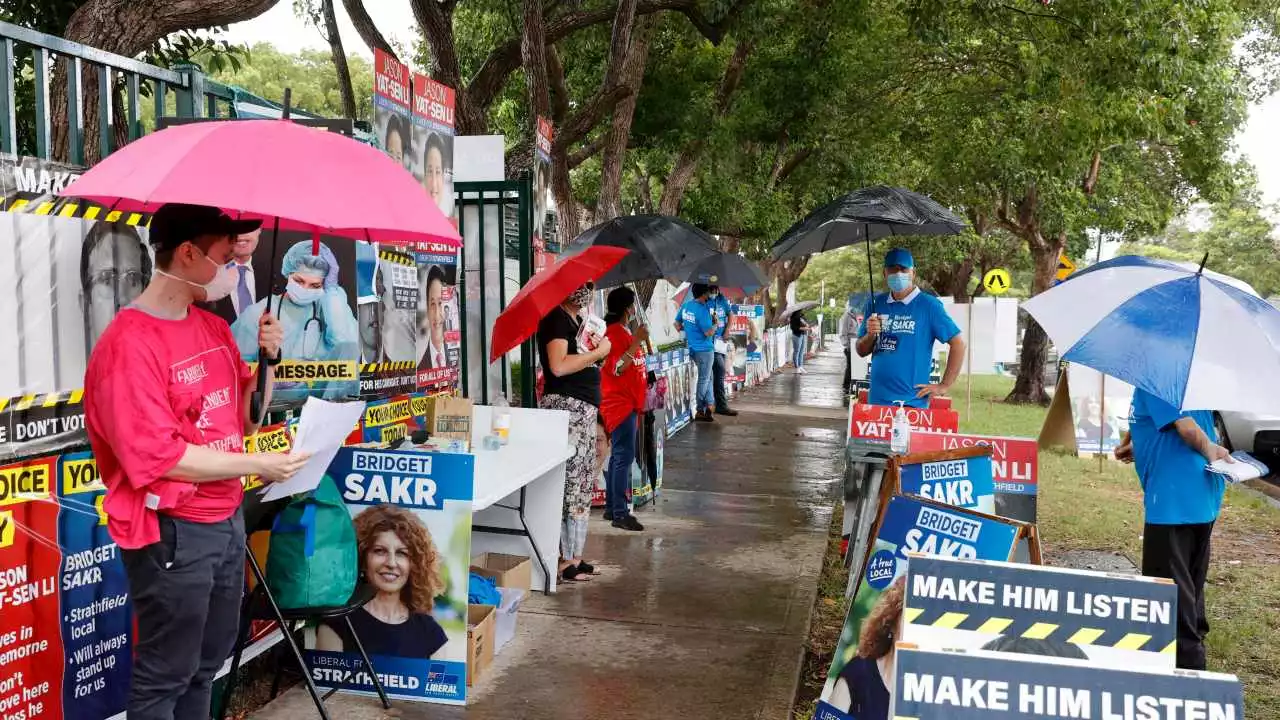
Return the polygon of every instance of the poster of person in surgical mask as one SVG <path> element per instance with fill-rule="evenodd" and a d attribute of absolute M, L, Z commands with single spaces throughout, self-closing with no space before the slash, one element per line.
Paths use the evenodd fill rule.
<path fill-rule="evenodd" d="M 413 102 L 411 111 L 413 146 L 413 173 L 444 215 L 457 226 L 453 192 L 453 155 L 455 116 L 455 93 L 453 89 L 436 81 L 425 75 L 414 73 L 413 78 Z"/>
<path fill-rule="evenodd" d="M 420 389 L 446 389 L 456 385 L 460 373 L 461 351 L 458 295 L 456 289 L 457 265 L 457 250 L 441 245 L 424 247 L 417 255 L 418 274 L 417 321 L 418 385 Z"/>
<path fill-rule="evenodd" d="M 275 244 L 264 237 L 254 257 L 260 267 L 269 267 L 271 254 L 278 255 L 273 291 L 241 313 L 230 326 L 244 360 L 255 363 L 258 359 L 257 330 L 261 315 L 269 309 L 279 320 L 284 330 L 283 361 L 275 370 L 273 405 L 279 407 L 299 404 L 310 395 L 334 401 L 359 396 L 359 368 L 362 344 L 356 314 L 356 240 L 327 237 L 314 248 L 312 240 L 301 233 L 281 233 Z M 272 254 L 272 244 L 278 245 L 279 252 Z"/>

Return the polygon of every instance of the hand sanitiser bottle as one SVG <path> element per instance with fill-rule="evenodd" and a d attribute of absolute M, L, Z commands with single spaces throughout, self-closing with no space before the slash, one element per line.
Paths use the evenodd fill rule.
<path fill-rule="evenodd" d="M 896 401 L 898 407 L 893 417 L 891 429 L 891 451 L 898 455 L 904 455 L 909 452 L 910 424 L 906 414 L 903 401 Z"/>

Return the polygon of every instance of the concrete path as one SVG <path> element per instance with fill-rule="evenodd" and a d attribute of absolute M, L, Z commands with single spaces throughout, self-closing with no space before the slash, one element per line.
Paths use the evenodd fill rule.
<path fill-rule="evenodd" d="M 570 583 L 554 596 L 533 595 L 522 608 L 517 636 L 479 680 L 467 709 L 401 702 L 388 714 L 368 699 L 338 696 L 329 701 L 332 717 L 349 720 L 466 718 L 476 720 L 626 720 L 789 719 L 817 586 L 827 530 L 840 483 L 844 417 L 839 389 L 844 356 L 832 353 L 812 362 L 808 376 L 785 371 L 737 400 L 741 416 L 685 429 L 667 443 L 664 488 L 656 508 L 643 508 L 638 515 L 647 528 L 642 534 L 619 531 L 593 516 L 586 554 L 605 574 L 587 583 Z M 258 720 L 313 719 L 316 713 L 305 693 L 296 688 L 254 717 Z"/>

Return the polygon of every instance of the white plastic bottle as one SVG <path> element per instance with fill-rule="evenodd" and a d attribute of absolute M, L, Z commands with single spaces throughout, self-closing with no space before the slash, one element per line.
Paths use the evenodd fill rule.
<path fill-rule="evenodd" d="M 908 454 L 911 428 L 905 410 L 903 401 L 895 401 L 898 406 L 893 418 L 891 429 L 891 450 L 894 454 L 901 455 Z"/>
<path fill-rule="evenodd" d="M 510 405 L 504 394 L 499 394 L 493 404 L 491 427 L 492 434 L 498 437 L 501 445 L 508 445 L 511 420 Z"/>

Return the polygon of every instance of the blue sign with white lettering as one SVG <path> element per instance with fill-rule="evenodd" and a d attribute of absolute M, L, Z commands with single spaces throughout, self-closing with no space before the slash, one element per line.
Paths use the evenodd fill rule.
<path fill-rule="evenodd" d="M 1107 669 L 1086 661 L 1062 659 L 1050 651 L 1028 645 L 1018 653 L 926 651 L 901 644 L 896 651 L 892 717 L 926 720 L 980 720 L 1026 718 L 1091 718 L 1105 720 L 1244 720 L 1243 689 L 1238 679 L 1230 675 L 1184 671 L 1141 671 L 1134 669 Z"/>
<path fill-rule="evenodd" d="M 356 648 L 355 634 L 371 657 L 376 673 L 391 698 L 464 705 L 466 699 L 468 594 L 475 456 L 465 454 L 398 451 L 345 447 L 336 454 L 326 473 L 335 481 L 352 517 L 358 551 L 359 573 L 377 593 L 374 600 L 350 616 L 350 626 L 344 621 L 320 621 L 308 647 L 308 666 L 317 685 L 362 693 L 373 692 L 372 679 Z"/>
<path fill-rule="evenodd" d="M 919 495 L 941 503 L 991 514 L 995 513 L 995 489 L 991 456 L 980 456 L 930 462 L 904 464 L 900 469 L 901 491 L 905 494 Z"/>

